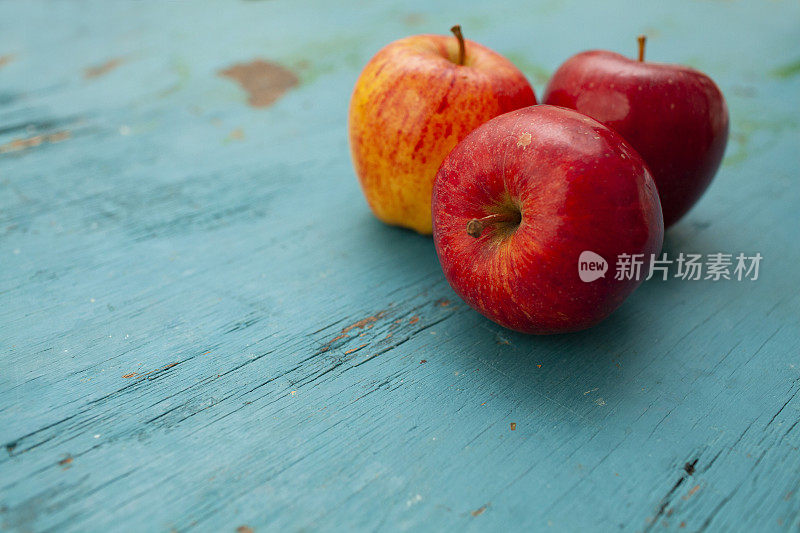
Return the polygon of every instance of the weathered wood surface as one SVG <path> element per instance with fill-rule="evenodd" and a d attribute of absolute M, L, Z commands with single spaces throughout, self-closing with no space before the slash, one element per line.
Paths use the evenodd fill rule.
<path fill-rule="evenodd" d="M 0 444 L 0 526 L 11 531 L 196 530 L 200 531 L 334 529 L 402 530 L 483 529 L 783 531 L 800 529 L 800 320 L 798 226 L 800 143 L 800 6 L 795 2 L 513 2 L 501 8 L 486 2 L 414 2 L 394 4 L 283 1 L 226 3 L 8 2 L 0 4 Z M 728 97 L 733 131 L 724 166 L 702 202 L 666 238 L 667 252 L 759 252 L 764 256 L 758 281 L 647 281 L 615 315 L 589 332 L 546 338 L 525 337 L 497 327 L 461 304 L 443 279 L 430 239 L 381 225 L 370 216 L 352 172 L 346 137 L 346 109 L 359 68 L 385 43 L 410 33 L 444 32 L 459 21 L 468 35 L 517 61 L 541 95 L 547 75 L 572 53 L 595 46 L 633 54 L 636 33 L 649 33 L 648 58 L 690 64 L 711 73 Z"/>

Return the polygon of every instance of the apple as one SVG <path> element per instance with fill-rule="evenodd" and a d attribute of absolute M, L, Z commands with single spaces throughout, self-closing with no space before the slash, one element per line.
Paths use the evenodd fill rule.
<path fill-rule="evenodd" d="M 502 326 L 522 332 L 539 334 L 560 333 L 588 328 L 611 314 L 647 275 L 651 254 L 659 253 L 663 240 L 663 221 L 657 190 L 642 158 L 618 133 L 573 110 L 543 104 L 511 112 L 490 120 L 469 134 L 445 159 L 437 175 L 433 191 L 432 208 L 434 243 L 445 277 L 457 294 L 476 310 Z M 619 254 L 642 254 L 641 276 L 615 276 L 615 267 Z M 602 272 L 583 281 L 579 273 L 579 260 Z"/>
<path fill-rule="evenodd" d="M 566 61 L 555 73 L 547 86 L 544 103 L 574 109 L 597 120 L 621 134 L 643 157 L 655 179 L 662 205 L 665 227 L 674 224 L 695 204 L 709 185 L 718 169 L 726 147 L 729 125 L 727 105 L 719 88 L 706 74 L 688 67 L 644 61 L 644 36 L 639 36 L 639 60 L 634 60 L 609 51 L 590 51 L 577 54 Z"/>
<path fill-rule="evenodd" d="M 506 58 L 475 42 L 464 39 L 458 26 L 451 28 L 456 37 L 437 35 L 421 35 L 404 38 L 387 45 L 370 60 L 358 78 L 351 100 L 349 114 L 349 137 L 354 166 L 370 208 L 379 219 L 388 224 L 406 227 L 423 234 L 431 234 L 431 190 L 438 167 L 452 148 L 477 126 L 498 115 L 536 103 L 534 91 L 522 73 Z"/>

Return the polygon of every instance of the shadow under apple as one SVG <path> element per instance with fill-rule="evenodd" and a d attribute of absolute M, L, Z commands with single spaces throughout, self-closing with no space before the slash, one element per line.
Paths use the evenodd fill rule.
<path fill-rule="evenodd" d="M 453 293 L 444 278 L 431 239 L 401 228 L 387 226 L 365 212 L 356 236 L 371 257 L 375 278 L 392 279 L 391 293 L 414 300 L 414 306 L 429 299 L 446 298 L 453 300 L 453 316 L 436 326 L 437 340 L 427 344 L 453 372 L 472 367 L 485 368 L 485 383 L 493 383 L 496 394 L 519 398 L 523 405 L 540 410 L 548 405 L 596 425 L 610 415 L 633 421 L 638 416 L 644 391 L 662 380 L 659 372 L 684 373 L 679 360 L 670 365 L 664 341 L 675 335 L 674 324 L 670 324 L 670 309 L 679 308 L 692 298 L 691 282 L 671 278 L 646 281 L 608 318 L 594 327 L 580 332 L 546 336 L 525 335 L 503 328 L 471 309 Z M 713 245 L 705 239 L 698 240 L 697 232 L 687 233 L 676 228 L 663 249 L 671 256 L 680 249 L 690 248 L 704 254 Z M 422 360 L 430 355 L 420 353 L 412 356 Z M 564 415 L 553 412 L 554 419 Z"/>

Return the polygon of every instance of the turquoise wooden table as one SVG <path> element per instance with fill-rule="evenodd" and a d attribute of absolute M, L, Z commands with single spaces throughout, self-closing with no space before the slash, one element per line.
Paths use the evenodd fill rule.
<path fill-rule="evenodd" d="M 0 528 L 10 531 L 288 531 L 310 530 L 797 531 L 800 527 L 800 247 L 798 243 L 800 192 L 800 4 L 794 1 L 681 3 L 514 1 L 500 8 L 489 2 L 277 2 L 4 2 L 0 10 Z M 637 33 L 649 34 L 648 58 L 693 65 L 713 75 L 728 98 L 733 128 L 724 165 L 701 203 L 665 236 L 667 253 L 762 253 L 758 280 L 649 280 L 608 320 L 586 333 L 534 338 L 501 329 L 464 305 L 445 282 L 430 239 L 377 223 L 363 200 L 350 161 L 345 124 L 349 95 L 360 69 L 382 45 L 408 34 L 446 31 L 459 22 L 467 35 L 516 61 L 541 94 L 549 74 L 573 52 L 600 47 L 633 55 Z"/>

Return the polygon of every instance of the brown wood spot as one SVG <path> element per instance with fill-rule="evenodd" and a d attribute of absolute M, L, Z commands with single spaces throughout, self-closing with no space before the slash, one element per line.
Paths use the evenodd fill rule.
<path fill-rule="evenodd" d="M 343 338 L 347 338 L 349 336 L 346 334 L 341 334 L 329 341 L 320 349 L 320 353 L 324 352 L 330 349 L 331 345 L 335 342 Z"/>
<path fill-rule="evenodd" d="M 278 64 L 260 59 L 256 59 L 248 63 L 240 63 L 219 71 L 218 75 L 233 79 L 249 94 L 248 103 L 254 107 L 265 107 L 269 106 L 279 99 L 286 91 L 298 85 L 299 81 L 294 72 Z"/>
<path fill-rule="evenodd" d="M 684 496 L 683 497 L 684 500 L 688 500 L 692 495 L 700 489 L 700 485 L 695 485 L 695 486 L 691 488 L 689 492 Z"/>
<path fill-rule="evenodd" d="M 420 362 L 420 364 L 428 363 L 427 362 L 427 360 L 426 359 L 422 359 Z"/>
<path fill-rule="evenodd" d="M 512 423 L 514 422 L 510 423 L 510 429 L 511 431 L 515 431 L 516 429 L 516 423 Z"/>
<path fill-rule="evenodd" d="M 89 67 L 84 70 L 84 78 L 89 79 L 102 76 L 108 73 L 124 63 L 124 59 L 120 58 L 113 58 L 101 64 Z"/>
<path fill-rule="evenodd" d="M 354 329 L 363 329 L 374 322 L 383 317 L 386 313 L 385 311 L 381 311 L 375 315 L 365 318 L 354 323 L 342 329 L 342 334 L 345 334 Z"/>
<path fill-rule="evenodd" d="M 0 154 L 4 153 L 20 151 L 30 148 L 36 147 L 44 143 L 56 143 L 70 138 L 71 134 L 70 132 L 65 130 L 65 131 L 56 132 L 51 134 L 38 135 L 22 139 L 17 139 L 2 145 L 0 145 Z"/>
<path fill-rule="evenodd" d="M 422 14 L 418 13 L 407 13 L 403 19 L 403 22 L 407 25 L 412 26 L 416 26 L 422 24 L 426 18 Z"/>
<path fill-rule="evenodd" d="M 471 511 L 471 516 L 475 517 L 479 516 L 485 512 L 488 506 L 488 504 L 486 504 L 475 510 Z"/>
<path fill-rule="evenodd" d="M 441 307 L 446 307 L 450 305 L 451 301 L 446 299 L 442 299 L 437 301 L 437 305 Z"/>
<path fill-rule="evenodd" d="M 362 319 L 347 326 L 342 329 L 340 334 L 326 342 L 319 350 L 318 353 L 322 353 L 328 351 L 336 341 L 337 341 L 351 337 L 347 333 L 357 328 L 363 330 L 372 328 L 375 322 L 386 315 L 386 311 L 381 311 L 375 315 Z M 346 351 L 345 355 L 352 353 L 368 345 L 367 344 L 363 344 L 357 348 Z M 359 338 L 367 332 L 365 331 L 358 335 Z M 386 338 L 392 337 L 390 333 Z"/>
<path fill-rule="evenodd" d="M 236 529 L 237 533 L 254 533 L 254 530 L 250 527 L 245 525 L 241 525 L 243 526 L 240 526 Z"/>
<path fill-rule="evenodd" d="M 348 355 L 357 351 L 358 350 L 362 349 L 363 347 L 367 346 L 367 344 L 363 344 L 357 348 L 355 348 L 345 351 L 345 355 Z"/>
<path fill-rule="evenodd" d="M 58 464 L 66 468 L 73 462 L 73 457 L 69 455 L 67 455 L 64 459 L 60 460 Z"/>
<path fill-rule="evenodd" d="M 179 364 L 179 362 L 174 362 L 164 366 L 148 372 L 141 374 L 134 372 L 126 374 L 121 377 L 127 379 L 132 378 L 142 379 L 146 378 L 152 374 L 169 369 Z"/>
<path fill-rule="evenodd" d="M 244 130 L 241 128 L 236 128 L 230 132 L 229 137 L 228 135 L 228 140 L 240 140 L 244 139 Z"/>
<path fill-rule="evenodd" d="M 15 56 L 11 54 L 6 54 L 8 55 L 0 55 L 0 69 L 14 60 Z"/>

